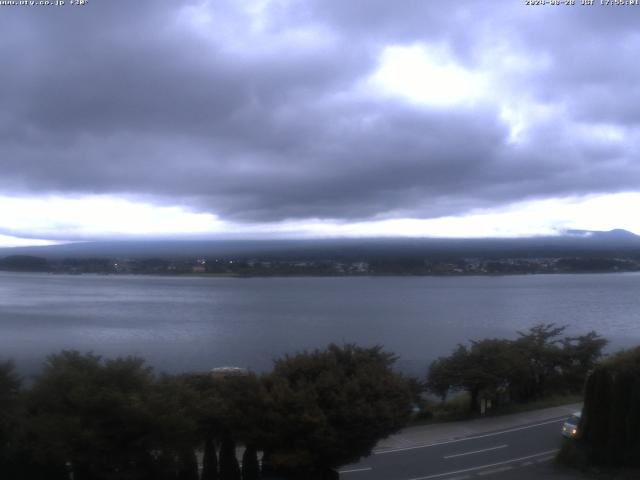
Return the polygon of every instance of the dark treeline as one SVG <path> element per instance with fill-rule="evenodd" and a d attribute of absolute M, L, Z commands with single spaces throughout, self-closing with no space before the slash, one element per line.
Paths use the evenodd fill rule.
<path fill-rule="evenodd" d="M 155 375 L 142 359 L 133 357 L 109 359 L 68 350 L 48 357 L 41 373 L 28 388 L 23 386 L 11 362 L 0 364 L 0 478 L 10 480 L 59 480 L 73 478 L 77 480 L 250 480 L 260 478 L 336 478 L 332 469 L 367 455 L 378 441 L 403 427 L 410 417 L 412 398 L 409 382 L 391 369 L 396 357 L 378 347 L 370 348 L 331 345 L 327 349 L 287 356 L 276 361 L 272 371 L 261 376 L 246 372 L 239 374 L 207 374 Z M 244 449 L 241 468 L 236 455 L 236 446 Z"/>
<path fill-rule="evenodd" d="M 30 272 L 39 272 L 50 271 L 51 267 L 46 259 L 44 258 L 26 255 L 12 255 L 0 259 L 0 270 Z"/>
<path fill-rule="evenodd" d="M 272 372 L 261 375 L 233 371 L 156 376 L 140 357 L 107 359 L 68 350 L 48 357 L 40 375 L 26 388 L 10 362 L 0 364 L 0 478 L 14 480 L 63 480 L 73 475 L 74 480 L 250 480 L 260 478 L 311 479 L 335 478 L 335 469 L 369 454 L 378 441 L 406 425 L 415 404 L 423 404 L 425 390 L 444 398 L 453 391 L 469 392 L 469 412 L 474 414 L 509 403 L 524 403 L 549 395 L 582 392 L 586 377 L 596 368 L 587 385 L 587 401 L 587 411 L 596 412 L 605 404 L 614 406 L 603 415 L 620 420 L 639 413 L 626 407 L 639 400 L 637 357 L 627 357 L 598 366 L 606 341 L 594 332 L 575 337 L 563 336 L 565 328 L 542 323 L 512 339 L 485 339 L 458 346 L 450 356 L 433 361 L 424 384 L 392 371 L 396 357 L 379 347 L 335 346 L 276 359 Z M 627 433 L 637 449 L 638 434 L 627 429 Z M 602 438 L 601 427 L 591 426 L 594 438 Z M 589 413 L 592 426 L 597 413 Z M 624 392 L 632 397 L 616 397 Z M 623 392 L 632 381 L 635 386 Z"/>
<path fill-rule="evenodd" d="M 567 447 L 579 449 L 579 455 L 583 455 L 582 464 L 635 467 L 640 467 L 640 346 L 632 350 L 622 352 L 608 359 L 596 368 L 586 384 L 583 413 L 578 430 L 582 432 L 578 443 Z"/>
<path fill-rule="evenodd" d="M 22 255 L 16 255 L 0 258 L 0 270 L 23 272 L 45 272 L 65 274 L 128 274 L 183 275 L 200 274 L 230 276 L 255 276 L 260 277 L 279 276 L 400 276 L 483 275 L 504 275 L 582 273 L 627 272 L 640 271 L 640 258 L 626 257 L 535 257 L 524 258 L 492 257 L 488 258 L 420 256 L 400 255 L 396 254 L 388 256 L 366 257 L 348 260 L 338 256 L 321 259 L 303 256 L 298 258 L 246 257 L 140 258 L 108 258 L 98 257 L 51 259 Z"/>
<path fill-rule="evenodd" d="M 469 346 L 460 344 L 450 356 L 440 358 L 431 364 L 427 380 L 427 388 L 444 400 L 449 392 L 464 391 L 469 393 L 469 408 L 471 412 L 478 412 L 490 406 L 494 408 L 505 403 L 523 403 L 552 394 L 581 393 L 586 379 L 597 363 L 607 342 L 593 331 L 578 337 L 562 336 L 567 327 L 558 327 L 553 324 L 538 324 L 526 332 L 520 332 L 516 340 L 498 339 L 487 339 L 471 342 Z"/>

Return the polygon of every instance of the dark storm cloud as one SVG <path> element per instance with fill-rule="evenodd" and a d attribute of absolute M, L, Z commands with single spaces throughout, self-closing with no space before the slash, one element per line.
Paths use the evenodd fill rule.
<path fill-rule="evenodd" d="M 640 172 L 633 161 L 639 151 L 637 142 L 615 142 L 584 126 L 606 124 L 603 128 L 631 128 L 638 125 L 640 92 L 634 52 L 640 9 L 574 8 L 528 8 L 517 2 L 347 1 L 266 2 L 262 12 L 250 14 L 234 1 L 189 2 L 95 1 L 85 8 L 5 8 L 0 16 L 2 75 L 0 94 L 0 187 L 5 194 L 100 193 L 151 198 L 157 203 L 178 204 L 221 215 L 223 219 L 254 221 L 315 218 L 352 219 L 451 215 L 519 200 L 637 188 Z M 375 71 L 384 46 L 420 44 L 445 45 L 457 63 L 472 70 L 482 70 L 494 47 L 536 68 L 511 68 L 497 88 L 514 100 L 556 107 L 559 117 L 531 123 L 518 143 L 510 142 L 510 127 L 501 114 L 500 91 L 491 91 L 492 99 L 472 106 L 431 109 L 398 99 L 357 95 L 357 87 Z"/>

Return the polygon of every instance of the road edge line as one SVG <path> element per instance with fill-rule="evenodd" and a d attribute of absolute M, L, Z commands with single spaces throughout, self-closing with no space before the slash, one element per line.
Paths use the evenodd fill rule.
<path fill-rule="evenodd" d="M 465 469 L 460 470 L 429 475 L 427 476 L 415 477 L 408 480 L 426 480 L 434 478 L 443 477 L 449 475 L 454 475 L 460 473 L 464 473 L 483 469 L 501 465 L 504 465 L 520 461 L 525 460 L 539 456 L 547 455 L 552 453 L 556 453 L 558 449 L 547 451 L 531 455 L 503 461 Z"/>
<path fill-rule="evenodd" d="M 485 434 L 481 434 L 462 438 L 449 440 L 427 444 L 422 444 L 408 447 L 404 447 L 385 450 L 375 451 L 371 454 L 376 455 L 380 455 L 416 449 L 425 448 L 459 442 L 466 441 L 493 436 L 536 427 L 554 423 L 558 423 L 567 418 L 563 416 L 555 419 L 535 424 L 522 426 Z"/>

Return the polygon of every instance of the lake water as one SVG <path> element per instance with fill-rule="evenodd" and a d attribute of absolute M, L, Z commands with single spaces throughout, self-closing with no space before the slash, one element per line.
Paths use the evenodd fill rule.
<path fill-rule="evenodd" d="M 593 329 L 612 341 L 612 349 L 640 344 L 640 274 L 550 275 L 479 277 L 233 278 L 19 274 L 0 272 L 0 358 L 14 358 L 23 374 L 36 371 L 47 354 L 70 348 L 111 356 L 132 354 L 142 356 L 161 371 L 206 370 L 216 366 L 237 365 L 260 371 L 269 370 L 273 359 L 283 354 L 326 345 L 331 342 L 353 342 L 367 346 L 381 344 L 399 356 L 398 368 L 413 374 L 423 374 L 432 359 L 449 353 L 458 342 L 492 336 L 515 337 L 519 331 L 541 322 L 570 325 L 568 333 L 584 333 Z"/>

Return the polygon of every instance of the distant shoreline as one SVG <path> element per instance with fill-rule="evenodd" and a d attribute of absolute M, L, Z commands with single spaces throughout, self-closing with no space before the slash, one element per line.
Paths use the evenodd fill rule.
<path fill-rule="evenodd" d="M 80 275 L 85 274 L 115 275 L 124 274 L 178 276 L 239 277 L 352 277 L 375 276 L 432 276 L 436 277 L 489 276 L 577 273 L 612 273 L 640 271 L 640 256 L 573 256 L 511 257 L 507 255 L 478 257 L 458 256 L 438 257 L 397 253 L 382 256 L 345 258 L 341 256 L 317 258 L 303 254 L 286 258 L 266 256 L 262 257 L 231 256 L 227 257 L 191 257 L 183 258 L 169 257 L 147 258 L 103 257 L 89 258 L 73 257 L 60 260 L 27 255 L 16 255 L 0 258 L 0 270 L 19 272 L 46 272 L 54 274 Z"/>
<path fill-rule="evenodd" d="M 569 275 L 598 275 L 621 274 L 640 274 L 640 270 L 620 271 L 574 271 L 552 272 L 516 272 L 494 273 L 429 273 L 419 274 L 397 273 L 339 274 L 308 274 L 302 273 L 280 274 L 255 274 L 219 273 L 138 273 L 131 272 L 121 273 L 108 273 L 88 272 L 74 273 L 68 272 L 4 270 L 0 269 L 0 273 L 27 274 L 44 274 L 69 277 L 82 276 L 102 277 L 106 276 L 113 277 L 152 277 L 175 278 L 265 278 L 383 278 L 396 277 L 409 278 L 413 277 L 448 278 L 475 277 L 501 277 L 524 276 L 539 276 L 548 275 L 552 276 Z"/>

